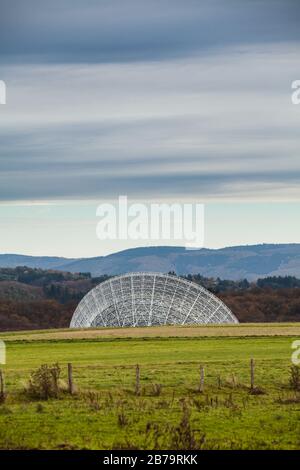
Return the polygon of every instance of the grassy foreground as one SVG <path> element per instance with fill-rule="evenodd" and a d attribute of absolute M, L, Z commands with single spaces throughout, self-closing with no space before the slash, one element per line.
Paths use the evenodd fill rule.
<path fill-rule="evenodd" d="M 7 364 L 3 367 L 8 395 L 5 403 L 0 405 L 0 448 L 39 449 L 93 449 L 140 448 L 151 449 L 166 448 L 243 449 L 300 449 L 300 394 L 291 390 L 289 384 L 289 370 L 291 366 L 292 341 L 300 338 L 300 326 L 291 325 L 260 325 L 260 331 L 254 325 L 231 327 L 230 336 L 227 327 L 169 328 L 133 329 L 126 334 L 125 330 L 91 330 L 72 333 L 70 330 L 0 334 L 0 339 L 5 339 L 7 347 Z M 77 393 L 72 397 L 63 390 L 58 399 L 39 401 L 28 398 L 24 390 L 31 372 L 44 363 L 52 364 L 57 362 L 61 365 L 62 371 L 62 389 L 66 388 L 68 362 L 72 362 Z M 249 362 L 251 357 L 255 358 L 255 380 L 261 394 L 249 394 L 250 369 Z M 141 384 L 140 396 L 134 395 L 136 363 L 140 364 Z M 199 392 L 199 363 L 205 366 L 204 393 Z"/>

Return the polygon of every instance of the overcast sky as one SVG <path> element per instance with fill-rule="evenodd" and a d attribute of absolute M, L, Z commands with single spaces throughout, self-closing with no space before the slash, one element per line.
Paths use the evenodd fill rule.
<path fill-rule="evenodd" d="M 28 0 L 0 0 L 0 78 L 7 84 L 7 105 L 0 105 L 0 200 L 1 252 L 89 256 L 123 249 L 122 245 L 101 246 L 99 240 L 89 241 L 95 222 L 94 211 L 98 203 L 125 194 L 134 200 L 191 200 L 210 204 L 213 208 L 206 246 L 269 241 L 300 241 L 300 225 L 295 225 L 300 207 L 300 107 L 291 103 L 291 82 L 300 78 L 300 2 L 296 0 Z M 257 208 L 251 214 L 251 238 L 245 225 L 240 231 L 240 205 Z M 226 202 L 232 228 L 225 238 L 217 222 L 224 210 Z M 269 207 L 287 207 L 284 232 L 271 229 L 278 219 L 278 212 Z M 24 226 L 23 213 L 15 210 L 26 206 L 26 220 L 43 228 L 42 233 Z M 70 247 L 70 238 L 80 233 L 81 246 Z M 262 227 L 263 213 L 273 217 L 272 222 Z M 84 221 L 89 217 L 89 230 L 84 231 Z M 66 214 L 64 224 L 60 224 L 62 214 Z M 20 229 L 24 236 L 15 236 Z M 67 221 L 71 212 L 72 224 Z"/>

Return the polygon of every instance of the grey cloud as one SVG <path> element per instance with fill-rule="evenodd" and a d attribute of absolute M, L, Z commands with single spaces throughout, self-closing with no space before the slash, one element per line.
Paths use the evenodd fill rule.
<path fill-rule="evenodd" d="M 120 194 L 126 194 L 130 197 L 139 197 L 143 188 L 143 198 L 181 197 L 178 194 L 178 188 L 184 188 L 185 196 L 191 196 L 203 201 L 208 198 L 223 197 L 234 197 L 238 196 L 241 201 L 245 194 L 257 197 L 268 191 L 275 201 L 278 188 L 284 189 L 288 198 L 290 193 L 286 191 L 286 182 L 291 190 L 300 184 L 300 172 L 269 171 L 264 173 L 252 172 L 237 173 L 224 175 L 214 173 L 202 175 L 194 171 L 192 173 L 181 175 L 159 175 L 155 178 L 145 175 L 141 177 L 128 176 L 122 177 L 116 176 L 109 178 L 91 174 L 88 178 L 82 179 L 80 173 L 75 174 L 65 174 L 57 173 L 55 179 L 50 179 L 38 172 L 33 172 L 25 178 L 21 171 L 15 179 L 13 187 L 2 175 L 0 189 L 0 197 L 3 201 L 12 199 L 20 200 L 24 198 L 28 200 L 37 199 L 45 199 L 76 198 L 80 189 L 81 198 L 101 198 L 116 197 Z"/>
<path fill-rule="evenodd" d="M 258 141 L 254 128 L 249 135 L 244 135 L 244 130 L 236 130 L 234 144 L 230 147 L 230 134 L 227 139 L 224 128 L 221 140 L 213 145 L 214 129 L 206 129 L 206 135 L 211 137 L 212 142 L 206 146 L 165 148 L 161 145 L 155 151 L 146 147 L 139 141 L 131 148 L 123 148 L 117 133 L 130 130 L 137 133 L 143 127 L 149 127 L 154 133 L 156 128 L 172 130 L 174 137 L 180 127 L 187 128 L 193 123 L 195 116 L 164 119 L 152 119 L 129 123 L 118 122 L 115 126 L 104 123 L 103 127 L 94 123 L 72 126 L 49 126 L 38 132 L 11 132 L 7 134 L 1 133 L 0 151 L 3 156 L 0 160 L 0 200 L 14 200 L 80 198 L 114 197 L 123 193 L 133 197 L 141 196 L 150 197 L 171 195 L 180 199 L 193 194 L 202 198 L 221 197 L 237 198 L 272 194 L 275 198 L 279 187 L 285 191 L 287 196 L 292 188 L 294 198 L 299 184 L 300 168 L 299 159 L 295 159 L 290 149 L 286 154 L 286 150 L 290 145 L 290 135 L 285 136 L 285 128 L 275 130 L 271 127 L 266 130 L 266 136 L 270 136 L 270 144 L 263 142 L 258 132 Z M 101 151 L 101 139 L 108 132 L 111 141 L 119 140 L 119 147 L 104 147 Z M 99 146 L 88 147 L 89 137 L 97 135 L 96 128 L 99 135 Z"/>
<path fill-rule="evenodd" d="M 0 200 L 79 198 L 112 196 L 116 191 L 134 196 L 147 194 L 152 197 L 157 193 L 167 195 L 168 191 L 180 199 L 194 192 L 204 197 L 222 197 L 226 194 L 235 198 L 251 196 L 257 184 L 276 196 L 278 185 L 285 189 L 287 194 L 299 179 L 300 170 L 298 130 L 295 120 L 285 121 L 283 113 L 281 119 L 260 121 L 258 116 L 255 120 L 232 119 L 232 114 L 225 115 L 227 121 L 207 118 L 203 114 L 183 115 L 164 117 L 107 120 L 78 123 L 42 125 L 38 127 L 24 127 L 0 131 Z"/>
<path fill-rule="evenodd" d="M 0 46 L 4 59 L 25 62 L 30 55 L 33 60 L 57 61 L 60 53 L 63 61 L 135 61 L 121 64 L 6 64 L 2 78 L 8 83 L 8 102 L 0 116 L 0 199 L 13 200 L 103 197 L 123 193 L 131 195 L 173 195 L 182 199 L 187 195 L 235 199 L 257 197 L 299 198 L 299 107 L 290 104 L 290 83 L 298 74 L 299 40 L 298 34 L 299 4 L 291 1 L 268 1 L 169 1 L 133 1 L 71 2 L 48 2 L 43 10 L 31 0 L 16 4 L 16 0 L 1 1 L 8 18 L 0 32 L 6 40 Z M 215 54 L 187 57 L 213 46 L 220 49 Z M 17 37 L 9 38 L 11 25 Z M 145 63 L 150 58 L 160 61 Z M 183 59 L 173 60 L 182 54 Z"/>
<path fill-rule="evenodd" d="M 223 48 L 227 46 L 276 42 L 299 41 L 300 37 L 299 23 L 300 15 L 300 8 L 298 0 L 225 0 L 128 0 L 53 0 L 48 2 L 37 0 L 1 0 L 0 51 L 4 61 L 25 62 L 115 62 L 159 60 L 203 53 L 212 48 Z"/>

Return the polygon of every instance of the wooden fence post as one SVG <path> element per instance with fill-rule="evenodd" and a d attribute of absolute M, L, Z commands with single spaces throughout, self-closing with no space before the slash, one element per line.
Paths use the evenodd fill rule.
<path fill-rule="evenodd" d="M 72 396 L 74 394 L 74 390 L 73 375 L 73 371 L 72 364 L 70 363 L 68 363 L 68 384 L 69 392 Z"/>
<path fill-rule="evenodd" d="M 136 377 L 135 390 L 135 394 L 138 395 L 140 394 L 140 368 L 138 364 L 136 366 Z"/>
<path fill-rule="evenodd" d="M 251 358 L 250 363 L 250 375 L 251 389 L 252 391 L 255 387 L 255 365 L 254 360 L 255 359 Z"/>
<path fill-rule="evenodd" d="M 0 400 L 3 401 L 5 400 L 5 388 L 4 375 L 1 369 L 0 371 Z"/>
<path fill-rule="evenodd" d="M 201 393 L 203 393 L 204 389 L 204 368 L 201 364 L 200 366 L 200 374 L 199 391 Z"/>

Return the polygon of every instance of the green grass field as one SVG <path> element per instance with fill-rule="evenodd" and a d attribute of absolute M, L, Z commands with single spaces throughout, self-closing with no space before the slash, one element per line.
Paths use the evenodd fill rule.
<path fill-rule="evenodd" d="M 176 334 L 168 327 L 156 329 L 151 337 L 147 328 L 127 334 L 117 329 L 110 335 L 104 330 L 81 332 L 80 337 L 57 331 L 2 334 L 0 339 L 5 339 L 7 346 L 7 364 L 3 367 L 8 395 L 5 403 L 0 405 L 0 449 L 95 449 L 140 448 L 144 449 L 201 447 L 207 449 L 300 449 L 300 394 L 290 389 L 289 380 L 293 340 L 300 339 L 300 325 L 289 325 L 290 330 L 282 330 L 283 325 L 268 325 L 274 334 L 265 337 L 264 324 L 256 335 L 250 335 L 254 327 L 237 325 L 239 335 L 225 336 L 226 327 L 216 327 L 209 336 L 203 328 L 183 328 Z M 56 363 L 60 364 L 62 371 L 62 389 L 67 381 L 67 363 L 72 362 L 77 393 L 72 396 L 63 390 L 58 399 L 39 401 L 31 399 L 23 392 L 31 372 L 44 363 Z M 251 357 L 255 358 L 255 382 L 264 394 L 254 395 L 249 393 L 250 372 L 249 363 Z M 141 380 L 141 392 L 139 396 L 134 395 L 135 377 L 135 366 L 140 364 Z M 199 394 L 199 363 L 205 366 L 205 391 Z"/>

